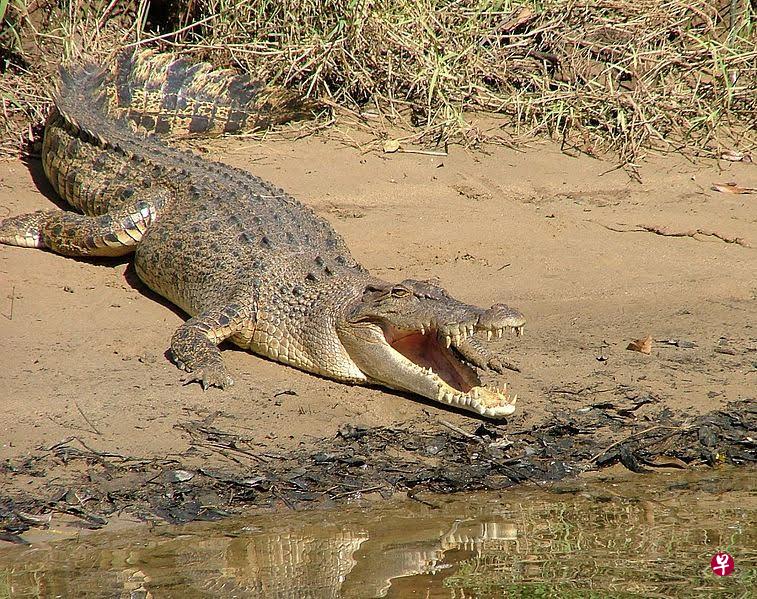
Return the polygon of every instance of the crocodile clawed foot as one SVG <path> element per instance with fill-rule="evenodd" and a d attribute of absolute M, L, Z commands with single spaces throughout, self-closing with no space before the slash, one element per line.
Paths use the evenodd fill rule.
<path fill-rule="evenodd" d="M 178 365 L 189 373 L 181 379 L 184 386 L 198 381 L 206 391 L 211 386 L 223 389 L 233 386 L 234 381 L 223 364 L 211 364 L 195 368 L 190 371 L 183 364 Z"/>
<path fill-rule="evenodd" d="M 504 374 L 505 370 L 511 370 L 517 372 L 521 372 L 520 368 L 515 364 L 497 357 L 492 357 L 487 363 L 487 368 L 496 372 L 499 374 Z"/>
<path fill-rule="evenodd" d="M 482 345 L 475 339 L 471 337 L 458 341 L 452 344 L 459 355 L 468 362 L 478 368 L 491 370 L 499 374 L 504 374 L 505 370 L 511 370 L 516 372 L 520 372 L 520 368 L 515 364 L 504 359 L 492 353 L 492 351 Z"/>

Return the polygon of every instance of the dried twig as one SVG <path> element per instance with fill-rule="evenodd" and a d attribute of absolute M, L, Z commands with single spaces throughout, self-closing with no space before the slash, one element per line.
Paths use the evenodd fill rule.
<path fill-rule="evenodd" d="M 739 245 L 746 248 L 753 247 L 743 238 L 724 235 L 713 230 L 700 228 L 683 231 L 672 230 L 668 227 L 653 225 L 637 225 L 633 228 L 622 229 L 600 223 L 596 223 L 611 231 L 624 233 L 629 232 L 650 232 L 661 236 L 678 237 L 689 237 L 699 241 L 696 236 L 698 235 L 715 237 L 727 243 Z"/>
<path fill-rule="evenodd" d="M 356 489 L 332 495 L 331 500 L 339 499 L 351 495 L 358 494 L 356 493 L 364 494 L 373 492 L 381 490 L 383 487 L 380 485 L 376 485 L 358 489 Z"/>
<path fill-rule="evenodd" d="M 601 451 L 590 458 L 588 463 L 593 463 L 612 449 L 635 438 L 643 436 L 658 429 L 677 430 L 684 430 L 684 428 L 680 426 L 675 426 L 655 425 L 642 431 L 630 435 L 622 439 L 611 444 Z"/>
<path fill-rule="evenodd" d="M 125 44 L 122 48 L 130 48 L 148 44 L 162 40 L 166 40 L 172 37 L 175 37 L 181 34 L 213 20 L 217 18 L 219 15 L 214 14 L 205 18 L 187 25 L 177 30 L 167 33 L 148 38 L 143 40 L 139 40 L 129 44 Z"/>
<path fill-rule="evenodd" d="M 82 410 L 76 401 L 73 401 L 74 404 L 80 414 L 91 428 L 94 433 L 101 436 L 102 434 L 100 430 L 94 425 Z"/>
<path fill-rule="evenodd" d="M 9 314 L 2 314 L 7 320 L 11 321 L 13 320 L 13 316 L 15 296 L 15 286 L 12 286 L 11 293 L 9 297 L 10 303 Z"/>
<path fill-rule="evenodd" d="M 414 149 L 408 149 L 400 148 L 396 151 L 399 153 L 412 154 L 417 154 L 430 156 L 445 157 L 449 154 L 445 151 L 422 150 Z"/>
<path fill-rule="evenodd" d="M 482 442 L 481 438 L 462 429 L 443 419 L 439 419 L 438 422 L 450 430 L 464 437 L 478 442 Z"/>

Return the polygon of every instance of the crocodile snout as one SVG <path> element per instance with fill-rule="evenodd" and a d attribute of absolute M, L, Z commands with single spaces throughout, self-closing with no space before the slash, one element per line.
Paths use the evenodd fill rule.
<path fill-rule="evenodd" d="M 519 310 L 510 307 L 504 304 L 495 304 L 490 308 L 482 312 L 475 327 L 479 330 L 490 331 L 497 331 L 506 328 L 514 329 L 516 333 L 521 334 L 526 321 L 524 316 Z"/>

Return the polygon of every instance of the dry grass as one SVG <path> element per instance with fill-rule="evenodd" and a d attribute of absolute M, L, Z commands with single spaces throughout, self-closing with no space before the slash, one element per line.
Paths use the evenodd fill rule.
<path fill-rule="evenodd" d="M 107 62 L 105 55 L 114 51 L 136 35 L 137 13 L 128 2 L 98 0 L 88 1 L 65 0 L 59 3 L 54 0 L 39 0 L 28 2 L 21 0 L 10 0 L 0 25 L 0 157 L 35 151 L 44 118 L 50 106 L 57 65 L 63 60 L 73 59 L 84 53 Z"/>
<path fill-rule="evenodd" d="M 600 0 L 595 2 L 563 0 L 175 0 L 156 4 L 162 12 L 143 3 L 69 0 L 32 3 L 21 12 L 21 0 L 10 0 L 10 15 L 5 18 L 18 34 L 16 47 L 6 52 L 5 76 L 0 85 L 5 111 L 0 120 L 6 132 L 5 152 L 38 120 L 50 83 L 42 77 L 59 58 L 76 56 L 82 49 L 105 56 L 119 46 L 140 43 L 186 52 L 219 64 L 232 64 L 265 79 L 292 86 L 358 114 L 377 114 L 387 124 L 415 127 L 413 137 L 426 143 L 452 141 L 475 142 L 481 139 L 475 125 L 475 112 L 502 113 L 504 130 L 516 141 L 546 135 L 589 154 L 613 153 L 625 165 L 638 160 L 649 147 L 713 155 L 729 147 L 749 152 L 757 143 L 754 118 L 757 113 L 757 58 L 753 11 L 748 0 L 666 0 Z"/>

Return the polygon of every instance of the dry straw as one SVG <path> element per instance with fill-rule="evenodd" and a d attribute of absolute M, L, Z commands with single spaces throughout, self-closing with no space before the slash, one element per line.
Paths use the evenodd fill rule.
<path fill-rule="evenodd" d="M 0 0 L 6 7 L 3 35 L 0 126 L 5 132 L 0 151 L 11 152 L 27 137 L 30 125 L 38 124 L 50 93 L 50 76 L 61 57 L 75 57 L 83 50 L 106 61 L 118 47 L 146 45 L 187 53 L 224 65 L 233 65 L 267 80 L 291 86 L 352 113 L 377 115 L 391 125 L 411 127 L 413 137 L 428 144 L 455 141 L 474 143 L 482 139 L 476 124 L 479 113 L 502 114 L 502 135 L 517 143 L 545 134 L 585 153 L 616 155 L 623 164 L 633 164 L 650 148 L 712 155 L 730 147 L 749 152 L 757 143 L 757 54 L 753 11 L 748 0 L 694 1 L 602 0 L 598 1 L 368 0 L 180 0 L 162 3 L 107 1 Z"/>

